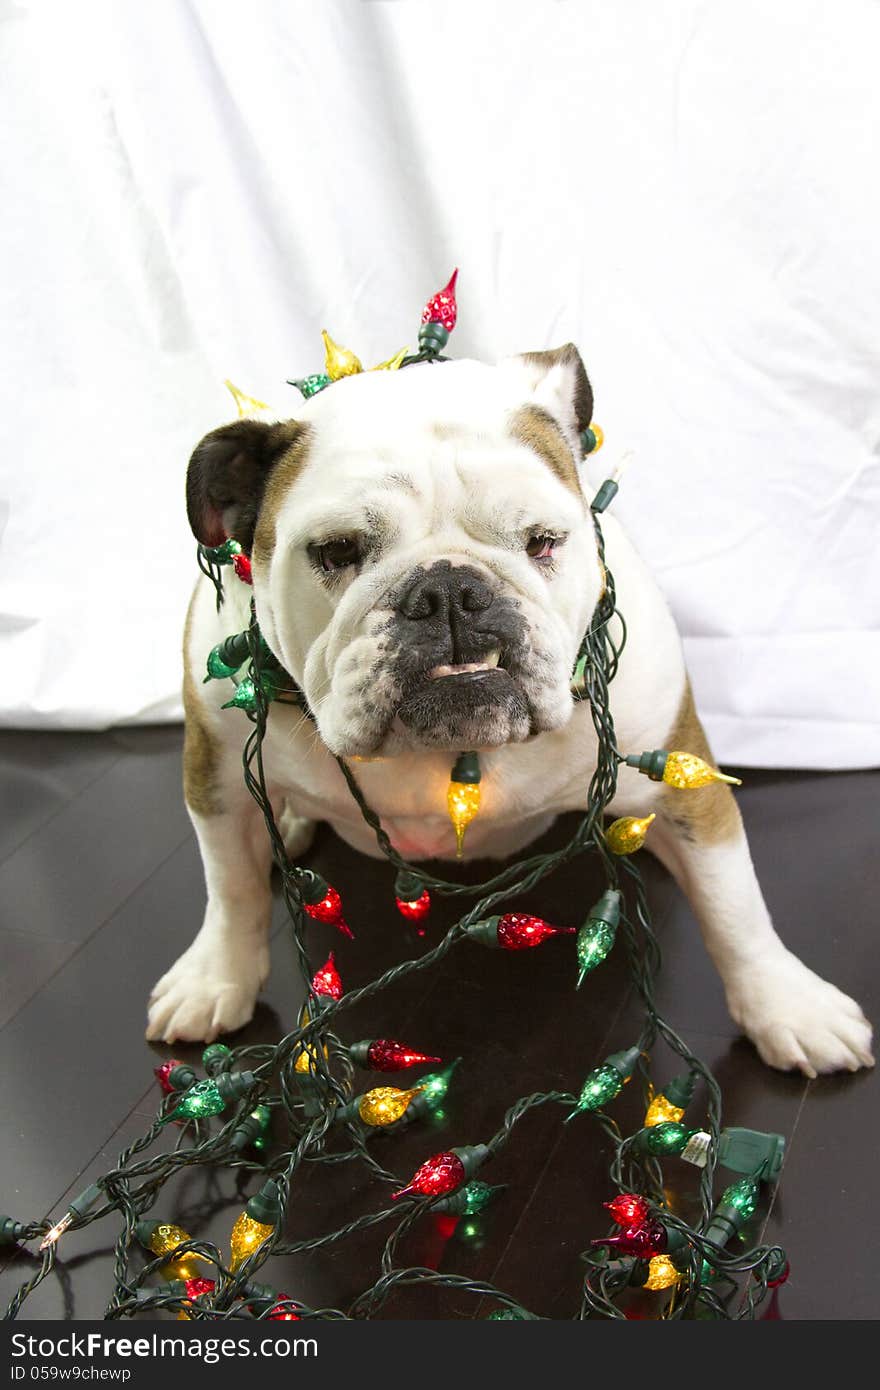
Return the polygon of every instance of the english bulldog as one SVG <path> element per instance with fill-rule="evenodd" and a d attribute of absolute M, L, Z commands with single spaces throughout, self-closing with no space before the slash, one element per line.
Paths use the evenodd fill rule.
<path fill-rule="evenodd" d="M 209 1040 L 247 1024 L 269 968 L 270 846 L 262 816 L 242 780 L 243 715 L 220 707 L 230 696 L 229 682 L 201 681 L 211 647 L 248 625 L 251 592 L 267 646 L 304 692 L 314 719 L 282 703 L 271 704 L 263 756 L 270 794 L 291 857 L 306 851 L 319 818 L 365 855 L 380 853 L 333 756 L 356 759 L 357 778 L 400 853 L 410 860 L 454 857 L 456 837 L 444 807 L 451 762 L 461 750 L 479 750 L 483 771 L 481 813 L 466 832 L 465 856 L 503 858 L 518 853 L 562 812 L 582 809 L 597 754 L 589 707 L 571 699 L 571 669 L 604 585 L 579 441 L 592 416 L 592 391 L 577 349 L 571 345 L 490 365 L 464 360 L 351 375 L 302 404 L 295 420 L 243 419 L 208 433 L 192 454 L 187 477 L 188 514 L 196 538 L 210 547 L 234 536 L 251 556 L 253 590 L 230 577 L 219 615 L 211 581 L 199 578 L 184 630 L 184 794 L 200 847 L 208 889 L 204 922 L 194 941 L 156 985 L 149 1004 L 148 1040 Z M 686 892 L 725 989 L 729 1012 L 768 1064 L 808 1075 L 872 1065 L 870 1026 L 857 1003 L 807 968 L 779 939 L 763 899 L 734 797 L 723 783 L 680 792 L 622 765 L 611 816 L 657 814 L 646 843 Z M 605 514 L 602 529 L 629 636 L 610 695 L 620 750 L 682 749 L 713 761 L 693 701 L 676 626 L 663 596 L 613 515 Z"/>

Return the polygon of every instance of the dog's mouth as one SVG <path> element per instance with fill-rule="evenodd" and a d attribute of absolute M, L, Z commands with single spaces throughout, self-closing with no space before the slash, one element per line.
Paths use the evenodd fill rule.
<path fill-rule="evenodd" d="M 440 664 L 427 671 L 426 676 L 427 681 L 434 681 L 463 676 L 472 677 L 480 677 L 500 669 L 501 649 L 496 649 L 486 655 L 485 660 L 455 664 Z"/>
<path fill-rule="evenodd" d="M 460 746 L 479 748 L 497 746 L 510 741 L 518 741 L 528 736 L 531 724 L 528 703 L 520 685 L 502 665 L 500 650 L 494 650 L 479 661 L 438 664 L 428 669 L 410 687 L 397 712 L 400 721 L 422 745 L 453 749 Z"/>

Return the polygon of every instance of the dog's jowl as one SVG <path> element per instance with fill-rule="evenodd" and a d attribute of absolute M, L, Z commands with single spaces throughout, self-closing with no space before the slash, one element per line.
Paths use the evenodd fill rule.
<path fill-rule="evenodd" d="M 582 809 L 597 747 L 587 704 L 571 700 L 571 670 L 604 582 L 588 500 L 594 490 L 581 476 L 579 433 L 589 425 L 593 399 L 580 357 L 570 345 L 554 353 L 527 354 L 492 367 L 466 360 L 348 377 L 305 402 L 292 422 L 242 420 L 207 435 L 191 459 L 187 488 L 190 522 L 203 545 L 235 537 L 251 555 L 253 587 L 230 581 L 219 615 L 208 578 L 198 580 L 185 633 L 185 795 L 201 848 L 207 887 L 205 920 L 193 943 L 157 984 L 150 1000 L 148 1038 L 202 1040 L 239 1028 L 249 1020 L 268 969 L 271 855 L 265 824 L 241 777 L 242 715 L 220 707 L 230 696 L 225 681 L 201 682 L 210 649 L 248 624 L 251 593 L 267 647 L 304 692 L 310 714 L 282 703 L 271 704 L 263 756 L 270 794 L 291 855 L 302 853 L 319 818 L 366 855 L 379 852 L 339 773 L 336 756 L 359 757 L 358 780 L 398 850 L 409 859 L 455 856 L 455 833 L 443 809 L 452 756 L 478 749 L 483 770 L 481 815 L 468 830 L 465 854 L 503 858 L 520 850 L 564 811 Z M 611 815 L 657 814 L 647 842 L 687 893 L 723 982 L 731 1014 L 770 1065 L 813 1073 L 871 1065 L 871 1031 L 857 1004 L 801 964 L 776 935 L 758 884 L 735 800 L 725 784 L 681 794 L 623 765 Z M 614 519 L 605 514 L 606 555 L 630 633 L 610 695 L 620 749 L 681 748 L 711 759 L 690 695 L 679 635 L 658 588 Z"/>

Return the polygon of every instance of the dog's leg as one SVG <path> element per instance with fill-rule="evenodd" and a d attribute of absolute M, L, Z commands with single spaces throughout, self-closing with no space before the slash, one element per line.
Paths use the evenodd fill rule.
<path fill-rule="evenodd" d="M 716 783 L 693 792 L 663 787 L 650 807 L 658 813 L 647 842 L 687 894 L 701 927 L 705 945 L 722 978 L 731 1015 L 751 1039 L 765 1062 L 784 1070 L 798 1068 L 807 1075 L 873 1065 L 870 1026 L 857 1003 L 811 971 L 785 947 L 775 931 L 758 883 L 740 815 L 729 786 Z M 688 690 L 679 721 L 666 747 L 686 749 L 712 762 L 712 756 Z M 630 778 L 621 800 L 646 804 Z"/>
<path fill-rule="evenodd" d="M 206 1041 L 244 1026 L 252 1016 L 257 996 L 269 973 L 268 936 L 271 912 L 271 853 L 267 831 L 260 811 L 242 782 L 240 759 L 213 745 L 210 750 L 210 774 L 207 778 L 208 752 L 205 727 L 193 721 L 188 711 L 184 764 L 184 786 L 187 805 L 198 839 L 207 889 L 207 902 L 203 924 L 194 941 L 155 986 L 149 1002 L 147 1039 Z"/>
<path fill-rule="evenodd" d="M 184 672 L 183 693 L 186 718 L 183 758 L 183 787 L 186 804 L 199 842 L 207 890 L 207 902 L 203 924 L 193 943 L 155 985 L 149 1001 L 147 1039 L 209 1041 L 248 1022 L 269 969 L 268 937 L 271 911 L 271 848 L 263 816 L 243 782 L 240 747 L 222 737 L 224 716 L 206 706 L 193 673 L 192 655 L 189 650 L 193 610 L 200 591 L 197 586 L 188 616 L 184 644 Z"/>

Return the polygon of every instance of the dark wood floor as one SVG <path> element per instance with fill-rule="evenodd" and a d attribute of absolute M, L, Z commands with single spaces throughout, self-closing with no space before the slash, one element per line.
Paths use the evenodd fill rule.
<path fill-rule="evenodd" d="M 158 1099 L 151 1068 L 171 1051 L 144 1042 L 144 1002 L 151 984 L 190 940 L 202 917 L 203 889 L 199 857 L 180 795 L 180 729 L 156 728 L 104 734 L 0 733 L 0 910 L 3 1146 L 0 1161 L 0 1211 L 28 1221 L 58 1211 L 147 1127 Z M 643 855 L 665 957 L 659 1000 L 671 1022 L 714 1069 L 724 1091 L 726 1122 L 785 1133 L 789 1153 L 780 1186 L 749 1232 L 786 1245 L 793 1272 L 777 1303 L 782 1319 L 867 1319 L 877 1317 L 876 1162 L 880 1132 L 878 1084 L 874 1073 L 808 1081 L 770 1072 L 736 1034 L 685 902 L 651 858 Z M 513 1099 L 536 1089 L 574 1089 L 596 1060 L 631 1041 L 637 1030 L 620 953 L 615 953 L 572 1002 L 570 948 L 552 943 L 524 957 L 461 947 L 441 967 L 359 1009 L 345 1036 L 393 1035 L 463 1062 L 443 1117 L 382 1142 L 382 1162 L 405 1176 L 431 1151 L 488 1137 Z M 842 774 L 750 773 L 739 797 L 765 893 L 785 940 L 811 964 L 880 1015 L 876 946 L 879 771 Z M 491 1280 L 543 1316 L 569 1318 L 578 1304 L 579 1252 L 606 1226 L 600 1203 L 610 1195 L 599 1131 L 589 1120 L 561 1128 L 558 1113 L 538 1112 L 526 1119 L 487 1177 L 510 1186 L 488 1215 L 451 1235 L 424 1222 L 406 1258 Z M 358 941 L 346 945 L 330 927 L 315 927 L 316 941 L 334 947 L 348 988 L 366 982 L 386 966 L 435 942 L 452 915 L 439 905 L 423 943 L 396 912 L 386 865 L 361 859 L 323 827 L 309 861 L 341 890 Z M 100 1317 L 109 1290 L 112 1230 L 105 1222 L 66 1237 L 63 1262 L 26 1305 L 26 1316 Z M 318 1256 L 274 1261 L 260 1276 L 314 1306 L 343 1306 L 376 1276 L 383 1235 L 372 1231 Z M 310 1171 L 298 1182 L 289 1224 L 292 1238 L 331 1230 L 377 1202 L 362 1173 L 346 1166 Z M 190 1232 L 223 1243 L 243 1200 L 230 1173 L 183 1176 L 156 1215 L 178 1219 Z M 275 1040 L 291 1027 L 300 998 L 280 908 L 276 909 L 272 978 L 253 1022 L 235 1041 Z M 581 860 L 547 883 L 530 905 L 551 920 L 576 923 L 596 895 L 595 869 Z M 403 1294 L 385 1310 L 392 1317 L 482 1317 L 489 1309 L 439 1291 Z M 0 1276 L 2 1304 L 35 1265 L 19 1253 Z M 671 1161 L 666 1170 L 685 1193 L 697 1170 Z M 627 1128 L 639 1118 L 625 1092 L 614 1113 Z M 657 1055 L 656 1078 L 669 1076 L 672 1059 Z M 542 844 L 558 844 L 571 825 L 561 825 Z M 175 1047 L 173 1053 L 197 1060 L 199 1048 Z"/>

